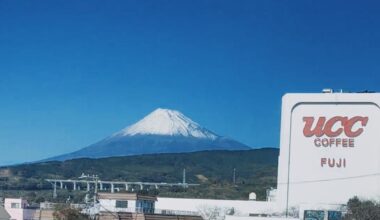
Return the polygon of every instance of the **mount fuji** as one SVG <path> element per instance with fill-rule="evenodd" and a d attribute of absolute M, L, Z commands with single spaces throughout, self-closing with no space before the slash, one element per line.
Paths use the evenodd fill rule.
<path fill-rule="evenodd" d="M 56 160 L 61 161 L 78 158 L 100 158 L 116 156 L 139 155 L 146 154 L 169 153 L 176 153 L 202 151 L 209 150 L 249 150 L 251 148 L 230 138 L 220 136 L 209 130 L 201 126 L 184 115 L 180 111 L 159 108 L 154 111 L 133 125 L 129 126 L 98 142 L 74 152 L 50 158 L 43 161 L 49 161 Z"/>

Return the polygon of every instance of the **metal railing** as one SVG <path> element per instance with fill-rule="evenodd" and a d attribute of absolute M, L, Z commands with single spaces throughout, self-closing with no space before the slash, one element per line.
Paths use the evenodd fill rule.
<path fill-rule="evenodd" d="M 193 216 L 199 216 L 200 214 L 198 212 L 192 211 L 173 210 L 164 209 L 160 210 L 162 209 L 155 209 L 154 214 L 172 215 L 176 215 Z"/>
<path fill-rule="evenodd" d="M 103 206 L 100 209 L 100 211 L 117 212 L 128 212 L 135 213 L 152 214 L 171 215 L 191 216 L 198 216 L 200 215 L 198 212 L 190 211 L 177 210 L 159 209 L 145 208 L 141 207 L 125 208 L 116 208 L 114 207 L 110 208 L 110 209 Z"/>

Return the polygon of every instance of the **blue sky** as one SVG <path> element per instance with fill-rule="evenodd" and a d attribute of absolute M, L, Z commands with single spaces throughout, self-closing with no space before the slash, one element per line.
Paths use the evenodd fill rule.
<path fill-rule="evenodd" d="M 288 92 L 320 92 L 322 88 L 329 87 L 351 91 L 371 90 L 379 91 L 380 81 L 380 27 L 379 3 L 375 1 L 268 1 L 176 1 L 172 0 L 130 1 L 5 1 L 0 1 L 0 150 L 0 164 L 5 164 L 31 161 L 73 151 L 93 143 L 141 118 L 158 107 L 177 109 L 202 125 L 219 134 L 234 138 L 253 147 L 278 146 L 279 140 L 281 96 Z"/>

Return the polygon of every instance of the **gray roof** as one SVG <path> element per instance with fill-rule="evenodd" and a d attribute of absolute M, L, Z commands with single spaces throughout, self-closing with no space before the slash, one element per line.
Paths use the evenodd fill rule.
<path fill-rule="evenodd" d="M 0 220 L 9 220 L 11 216 L 10 216 L 4 208 L 5 207 L 0 206 Z"/>

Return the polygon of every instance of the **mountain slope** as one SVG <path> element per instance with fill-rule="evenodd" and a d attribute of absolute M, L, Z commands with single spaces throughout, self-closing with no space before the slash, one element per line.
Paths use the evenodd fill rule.
<path fill-rule="evenodd" d="M 101 180 L 126 181 L 136 182 L 140 181 L 149 182 L 172 182 L 177 183 L 182 181 L 182 170 L 186 168 L 186 179 L 188 183 L 198 183 L 203 185 L 196 187 L 190 187 L 186 191 L 176 188 L 160 188 L 158 194 L 162 196 L 228 199 L 247 199 L 249 192 L 256 192 L 259 199 L 265 199 L 266 189 L 276 186 L 277 164 L 279 150 L 274 148 L 259 149 L 240 151 L 207 151 L 188 153 L 177 153 L 104 158 L 100 159 L 77 159 L 61 162 L 55 161 L 4 167 L 0 167 L 0 188 L 4 190 L 11 190 L 15 191 L 28 189 L 37 191 L 47 190 L 46 199 L 51 200 L 52 186 L 42 180 L 47 178 L 68 179 L 77 179 L 82 173 L 99 175 Z M 68 196 L 65 189 L 57 193 L 65 200 Z M 236 171 L 236 186 L 232 183 L 234 167 Z"/>
<path fill-rule="evenodd" d="M 251 148 L 232 139 L 220 136 L 207 129 L 202 127 L 198 124 L 178 111 L 166 109 L 157 109 L 137 123 L 125 128 L 118 132 L 96 143 L 75 152 L 47 159 L 48 160 L 64 160 L 78 158 L 98 158 L 114 156 L 120 156 L 163 153 L 170 153 L 191 152 L 209 150 L 247 150 Z"/>

